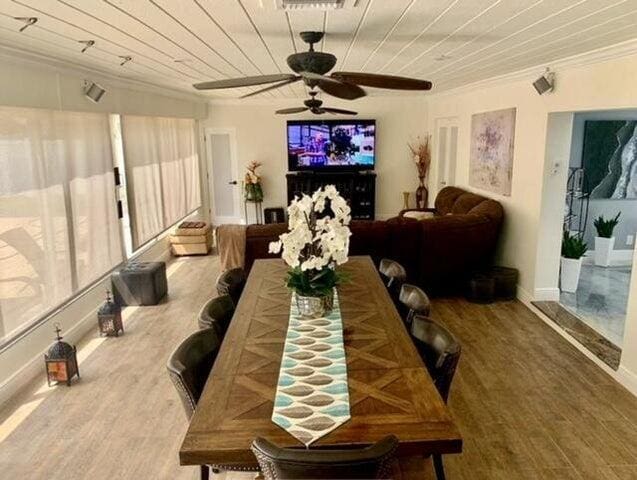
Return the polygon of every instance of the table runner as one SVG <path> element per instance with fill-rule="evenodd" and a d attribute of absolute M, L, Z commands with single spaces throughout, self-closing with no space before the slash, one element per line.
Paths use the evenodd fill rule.
<path fill-rule="evenodd" d="M 335 290 L 333 311 L 328 315 L 317 319 L 308 319 L 299 315 L 293 293 L 290 310 L 290 316 L 275 399 L 272 421 L 307 446 L 335 429 L 350 419 L 350 412 L 346 361 L 343 340 L 343 328 L 338 296 Z"/>

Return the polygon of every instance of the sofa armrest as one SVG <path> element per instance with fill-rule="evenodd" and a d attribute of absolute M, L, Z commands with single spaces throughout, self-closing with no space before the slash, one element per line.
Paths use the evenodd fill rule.
<path fill-rule="evenodd" d="M 410 208 L 408 209 L 404 209 L 399 212 L 399 217 L 403 217 L 404 213 L 413 211 L 420 212 L 428 212 L 436 214 L 437 210 L 434 208 Z"/>

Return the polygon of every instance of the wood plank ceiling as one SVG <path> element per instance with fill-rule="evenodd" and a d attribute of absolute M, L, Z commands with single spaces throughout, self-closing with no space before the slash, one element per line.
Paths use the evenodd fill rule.
<path fill-rule="evenodd" d="M 628 40 L 637 36 L 637 0 L 358 0 L 353 8 L 330 11 L 307 10 L 286 12 L 274 8 L 274 0 L 0 0 L 0 44 L 124 77 L 191 92 L 192 82 L 289 71 L 285 59 L 291 53 L 307 49 L 297 34 L 304 30 L 323 30 L 328 33 L 319 47 L 338 56 L 336 69 L 412 76 L 433 81 L 435 90 L 447 89 L 533 66 L 549 65 L 552 61 Z M 295 85 L 263 94 L 265 98 L 305 97 L 304 85 Z M 249 88 L 210 92 L 211 97 L 236 97 L 251 90 Z M 38 17 L 37 23 L 19 32 L 24 23 L 13 17 Z M 86 40 L 94 40 L 95 44 L 82 53 Z M 395 94 L 390 91 L 375 90 L 373 94 Z"/>

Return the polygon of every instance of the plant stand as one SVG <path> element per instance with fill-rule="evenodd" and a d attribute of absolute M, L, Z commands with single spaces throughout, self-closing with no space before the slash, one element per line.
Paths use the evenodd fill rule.
<path fill-rule="evenodd" d="M 262 202 L 260 201 L 244 200 L 244 216 L 247 225 L 248 223 L 248 203 L 252 203 L 254 205 L 255 221 L 256 224 L 264 224 L 263 217 L 263 213 Z"/>

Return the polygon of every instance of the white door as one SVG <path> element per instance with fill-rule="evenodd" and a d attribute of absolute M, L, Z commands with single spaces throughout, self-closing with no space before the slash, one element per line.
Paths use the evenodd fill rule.
<path fill-rule="evenodd" d="M 434 147 L 437 160 L 437 177 L 436 192 L 447 186 L 455 185 L 456 181 L 456 168 L 457 154 L 458 132 L 458 122 L 457 118 L 442 118 L 436 120 L 436 129 Z"/>
<path fill-rule="evenodd" d="M 234 223 L 244 223 L 241 213 L 240 200 L 241 181 L 238 177 L 238 169 L 236 151 L 236 135 L 234 129 L 210 129 L 205 130 L 208 165 L 208 179 L 211 222 L 215 225 Z"/>

